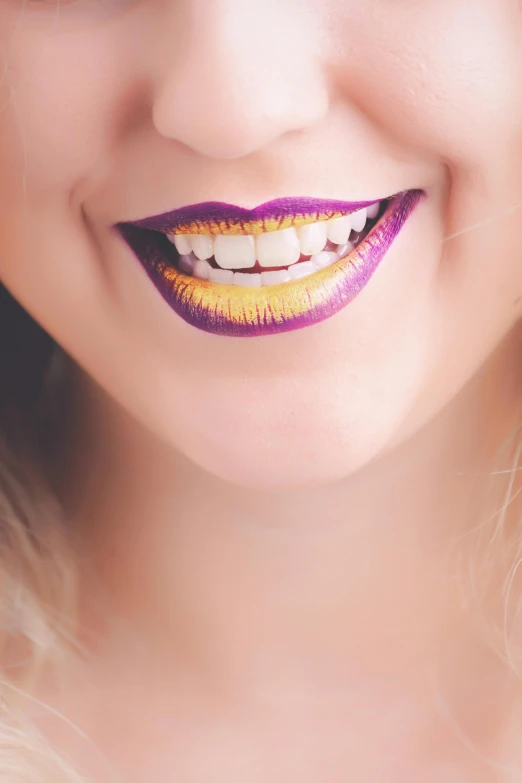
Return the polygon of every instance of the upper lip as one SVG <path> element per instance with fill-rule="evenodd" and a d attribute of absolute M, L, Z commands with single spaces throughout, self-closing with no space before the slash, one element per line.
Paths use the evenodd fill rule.
<path fill-rule="evenodd" d="M 252 209 L 249 209 L 223 202 L 212 201 L 189 205 L 161 214 L 118 224 L 167 233 L 198 233 L 213 234 L 260 233 L 267 230 L 268 225 L 272 231 L 279 228 L 335 218 L 342 215 L 346 215 L 393 197 L 385 196 L 381 198 L 355 202 L 351 202 L 332 199 L 322 199 L 303 197 L 280 198 L 263 203 Z"/>

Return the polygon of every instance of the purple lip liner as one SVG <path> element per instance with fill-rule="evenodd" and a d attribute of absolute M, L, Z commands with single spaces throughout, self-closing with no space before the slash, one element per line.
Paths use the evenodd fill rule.
<path fill-rule="evenodd" d="M 128 225 L 163 232 L 174 232 L 177 227 L 199 222 L 224 222 L 237 223 L 251 221 L 281 220 L 285 218 L 298 216 L 311 217 L 320 214 L 323 219 L 341 212 L 348 214 L 380 202 L 386 199 L 375 199 L 367 201 L 354 202 L 297 197 L 291 197 L 268 201 L 252 209 L 248 209 L 223 202 L 205 202 L 187 206 L 155 216 L 120 223 L 121 226 Z"/>

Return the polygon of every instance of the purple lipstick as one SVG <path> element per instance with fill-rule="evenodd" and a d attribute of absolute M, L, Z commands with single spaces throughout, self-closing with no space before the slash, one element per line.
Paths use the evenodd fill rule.
<path fill-rule="evenodd" d="M 224 234 L 256 234 L 300 226 L 309 223 L 329 220 L 343 217 L 380 203 L 379 201 L 345 202 L 347 201 L 306 198 L 280 198 L 266 202 L 253 209 L 247 209 L 223 202 L 207 202 L 183 207 L 170 212 L 131 222 L 134 226 L 166 233 L 181 234 Z"/>

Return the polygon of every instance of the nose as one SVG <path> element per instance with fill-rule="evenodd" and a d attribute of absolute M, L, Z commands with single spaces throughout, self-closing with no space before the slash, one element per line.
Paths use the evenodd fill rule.
<path fill-rule="evenodd" d="M 329 99 L 326 80 L 319 58 L 312 55 L 314 42 L 292 2 L 294 13 L 284 12 L 285 0 L 261 0 L 257 3 L 244 0 L 219 0 L 200 3 L 196 1 L 185 7 L 185 19 L 174 7 L 170 18 L 164 19 L 158 41 L 161 51 L 153 105 L 153 120 L 156 130 L 163 136 L 183 143 L 201 155 L 217 159 L 233 159 L 246 156 L 268 145 L 281 135 L 306 129 L 320 122 L 328 112 Z"/>

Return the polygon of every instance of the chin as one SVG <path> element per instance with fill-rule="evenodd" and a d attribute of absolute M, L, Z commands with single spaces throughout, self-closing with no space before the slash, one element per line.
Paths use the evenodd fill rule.
<path fill-rule="evenodd" d="M 262 491 L 278 491 L 325 486 L 339 482 L 361 469 L 381 452 L 387 438 L 383 428 L 351 426 L 350 422 L 343 421 L 334 428 L 331 421 L 313 425 L 305 419 L 300 420 L 298 427 L 287 421 L 283 426 L 275 415 L 270 422 L 264 421 L 263 426 L 256 427 L 254 422 L 233 423 L 226 431 L 211 426 L 194 434 L 186 441 L 185 455 L 202 469 L 222 480 L 237 486 Z"/>

